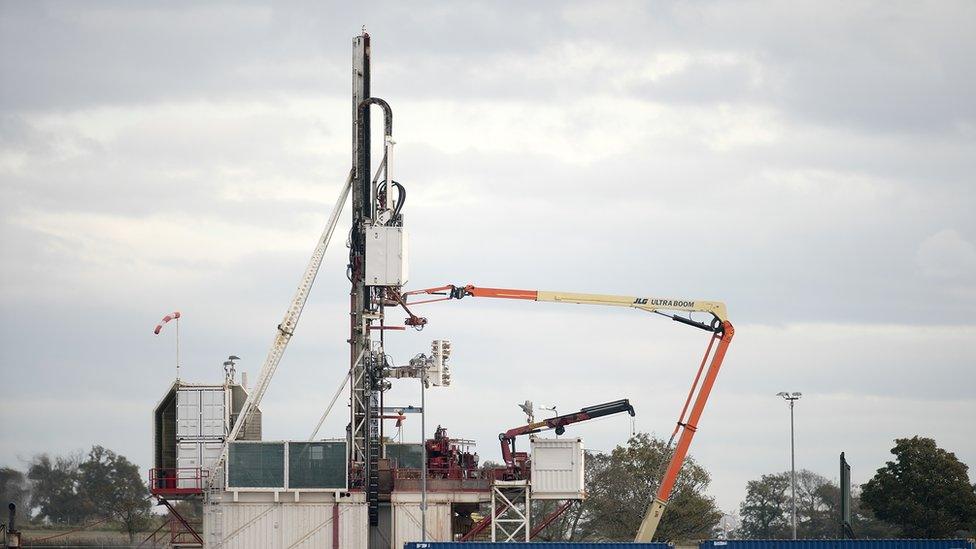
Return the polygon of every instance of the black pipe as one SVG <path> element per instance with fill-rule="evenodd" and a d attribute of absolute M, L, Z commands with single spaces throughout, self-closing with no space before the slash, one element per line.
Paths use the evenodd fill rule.
<path fill-rule="evenodd" d="M 369 107 L 373 104 L 379 105 L 384 110 L 384 130 L 387 137 L 392 136 L 392 109 L 386 101 L 380 98 L 370 97 L 359 104 L 357 114 L 358 137 L 357 141 L 358 159 L 357 166 L 359 170 L 357 177 L 361 195 L 364 199 L 362 205 L 362 216 L 366 219 L 373 219 L 373 199 L 371 189 L 370 133 Z"/>
<path fill-rule="evenodd" d="M 704 323 L 695 321 L 688 318 L 683 317 L 676 315 L 671 315 L 671 317 L 674 321 L 695 327 L 707 331 L 711 332 L 715 332 L 720 331 L 720 329 L 716 329 L 709 325 Z"/>
<path fill-rule="evenodd" d="M 614 414 L 626 411 L 633 417 L 635 413 L 633 406 L 629 403 L 629 399 L 620 400 L 582 408 L 580 412 L 587 414 L 591 419 Z"/>

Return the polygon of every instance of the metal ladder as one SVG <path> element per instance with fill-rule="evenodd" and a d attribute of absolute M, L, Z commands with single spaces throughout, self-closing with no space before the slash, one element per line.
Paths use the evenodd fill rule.
<path fill-rule="evenodd" d="M 222 501 L 224 492 L 222 482 L 215 482 L 207 485 L 206 489 L 204 505 L 209 513 L 209 529 L 205 528 L 206 540 L 205 546 L 209 549 L 214 549 L 222 546 L 224 540 L 223 525 L 224 527 Z M 222 468 L 217 471 L 222 477 Z"/>

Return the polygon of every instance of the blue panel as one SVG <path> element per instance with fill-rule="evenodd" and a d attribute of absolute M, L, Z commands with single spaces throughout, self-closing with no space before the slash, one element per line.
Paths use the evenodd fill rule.
<path fill-rule="evenodd" d="M 579 543 L 557 542 L 501 543 L 481 542 L 410 542 L 404 544 L 404 549 L 529 549 L 673 549 L 673 545 L 666 543 Z"/>
<path fill-rule="evenodd" d="M 966 540 L 936 540 L 894 539 L 866 539 L 864 540 L 720 540 L 703 541 L 700 545 L 700 549 L 855 549 L 974 549 L 973 542 Z"/>

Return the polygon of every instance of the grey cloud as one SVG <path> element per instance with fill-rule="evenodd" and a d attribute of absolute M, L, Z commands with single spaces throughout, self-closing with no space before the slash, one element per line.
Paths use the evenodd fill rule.
<path fill-rule="evenodd" d="M 298 3 L 271 5 L 252 4 L 139 6 L 111 3 L 84 8 L 60 3 L 3 4 L 4 108 L 69 108 L 112 103 L 139 103 L 162 98 L 273 98 L 276 94 L 300 91 L 338 95 L 346 93 L 339 77 L 346 72 L 348 38 L 363 22 L 375 31 L 377 61 L 392 68 L 394 78 L 377 77 L 377 86 L 398 96 L 475 98 L 486 97 L 553 97 L 601 92 L 613 94 L 614 71 L 639 69 L 653 54 L 685 51 L 700 55 L 735 55 L 756 61 L 751 69 L 696 64 L 668 79 L 635 85 L 654 101 L 754 102 L 825 124 L 871 131 L 937 131 L 974 123 L 973 96 L 976 77 L 966 54 L 974 45 L 965 21 L 972 21 L 972 6 L 957 3 L 958 14 L 920 4 L 900 4 L 884 15 L 868 5 L 846 3 L 832 6 L 815 3 L 775 7 L 759 3 L 732 6 L 722 3 L 645 5 L 622 3 L 611 9 L 588 1 L 571 4 L 477 4 L 454 10 L 435 3 L 425 6 L 382 3 L 361 12 L 344 4 Z M 537 77 L 547 64 L 564 62 L 544 55 L 556 46 L 573 43 L 609 46 L 616 65 L 593 65 L 567 75 L 562 82 Z M 513 64 L 514 59 L 536 56 L 536 67 Z"/>

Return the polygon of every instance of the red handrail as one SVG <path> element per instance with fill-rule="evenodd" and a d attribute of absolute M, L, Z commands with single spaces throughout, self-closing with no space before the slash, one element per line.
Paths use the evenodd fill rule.
<path fill-rule="evenodd" d="M 155 495 L 184 495 L 201 494 L 208 478 L 209 472 L 206 468 L 154 468 L 149 470 L 149 484 L 151 493 Z"/>

